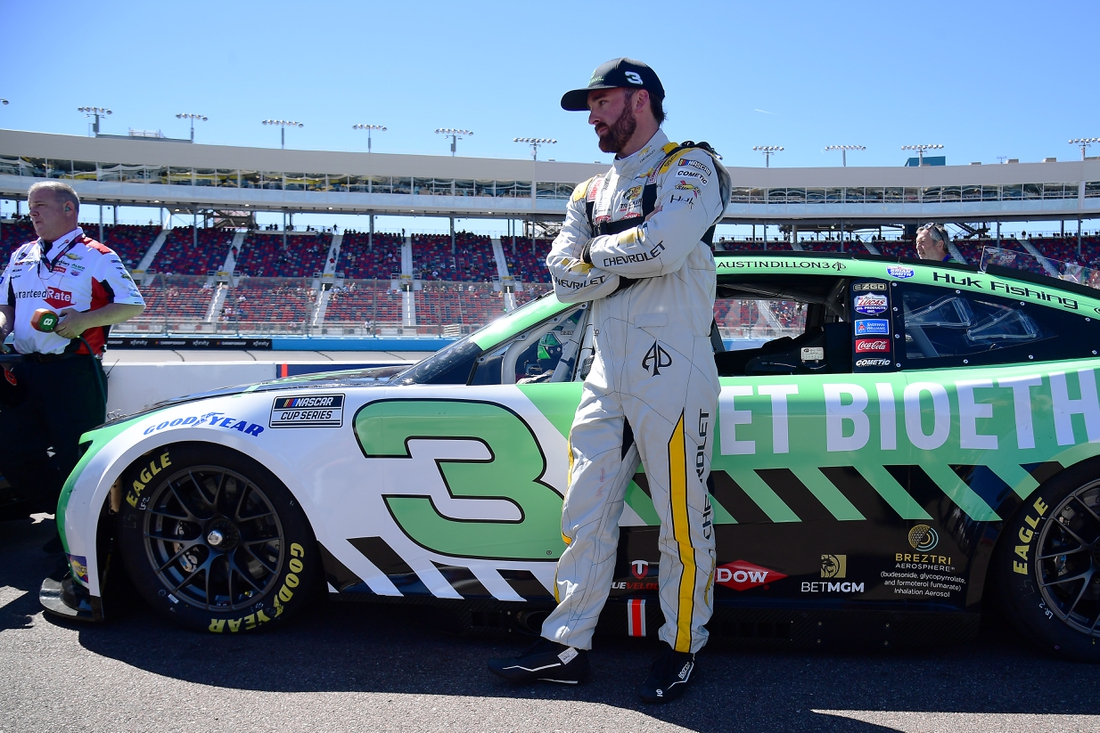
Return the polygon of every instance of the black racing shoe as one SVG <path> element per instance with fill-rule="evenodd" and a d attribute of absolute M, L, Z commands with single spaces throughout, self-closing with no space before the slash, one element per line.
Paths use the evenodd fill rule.
<path fill-rule="evenodd" d="M 585 680 L 589 672 L 588 652 L 545 639 L 541 639 L 520 656 L 513 658 L 492 659 L 488 663 L 489 671 L 513 682 L 525 682 L 544 681 L 565 684 L 576 684 Z"/>
<path fill-rule="evenodd" d="M 691 653 L 676 652 L 667 647 L 654 662 L 649 674 L 639 689 L 639 694 L 642 700 L 649 703 L 662 703 L 671 701 L 681 696 L 697 675 L 695 659 L 695 655 Z"/>

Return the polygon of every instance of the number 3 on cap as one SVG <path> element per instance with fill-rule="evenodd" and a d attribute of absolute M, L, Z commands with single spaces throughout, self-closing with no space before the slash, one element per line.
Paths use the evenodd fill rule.
<path fill-rule="evenodd" d="M 625 72 L 625 77 L 630 83 L 638 85 L 642 85 L 643 81 L 638 73 L 633 71 Z"/>

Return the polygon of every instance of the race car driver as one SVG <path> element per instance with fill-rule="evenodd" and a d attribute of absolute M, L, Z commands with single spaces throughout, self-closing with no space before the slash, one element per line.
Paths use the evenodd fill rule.
<path fill-rule="evenodd" d="M 0 412 L 0 472 L 8 480 L 25 514 L 37 511 L 53 513 L 65 479 L 77 463 L 80 435 L 105 421 L 106 381 L 100 363 L 109 326 L 142 313 L 145 301 L 116 253 L 86 236 L 77 224 L 79 200 L 72 187 L 56 180 L 33 184 L 28 193 L 29 214 L 39 239 L 17 247 L 0 279 L 0 340 L 14 332 L 14 350 L 23 356 L 19 363 L 6 365 L 2 374 L 5 402 Z"/>
<path fill-rule="evenodd" d="M 621 57 L 597 67 L 588 86 L 563 95 L 563 109 L 588 112 L 602 151 L 616 154 L 611 170 L 578 186 L 568 206 L 565 222 L 546 259 L 558 298 L 565 302 L 591 301 L 596 353 L 570 433 L 570 478 L 563 509 L 563 534 L 567 547 L 556 568 L 557 606 L 542 626 L 542 640 L 520 658 L 491 660 L 490 669 L 509 680 L 576 683 L 586 678 L 593 631 L 612 583 L 625 491 L 641 459 L 654 505 L 661 518 L 659 588 L 665 622 L 658 635 L 667 645 L 639 690 L 643 701 L 662 702 L 677 698 L 695 677 L 695 653 L 705 644 L 711 611 L 714 552 L 711 506 L 707 489 L 719 386 L 710 335 L 717 277 L 708 241 L 729 197 L 729 175 L 708 147 L 672 145 L 662 131 L 664 90 L 654 70 L 641 62 Z"/>

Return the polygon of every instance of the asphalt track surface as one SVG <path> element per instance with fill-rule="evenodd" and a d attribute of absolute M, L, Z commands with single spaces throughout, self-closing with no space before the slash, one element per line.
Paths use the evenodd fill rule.
<path fill-rule="evenodd" d="M 682 699 L 662 707 L 645 706 L 634 692 L 657 649 L 653 642 L 598 637 L 591 682 L 582 686 L 513 686 L 490 675 L 485 660 L 522 651 L 531 640 L 509 635 L 447 635 L 404 607 L 323 602 L 287 627 L 258 635 L 221 637 L 179 630 L 139 605 L 106 625 L 75 625 L 44 616 L 37 599 L 40 581 L 59 561 L 41 552 L 51 527 L 29 521 L 0 523 L 0 732 L 104 731 L 197 732 L 254 731 L 589 731 L 832 731 L 845 733 L 969 731 L 1039 732 L 1100 731 L 1100 666 L 1056 661 L 1018 642 L 1003 625 L 995 625 L 969 644 L 878 654 L 743 650 L 713 643 L 699 658 L 702 676 Z"/>

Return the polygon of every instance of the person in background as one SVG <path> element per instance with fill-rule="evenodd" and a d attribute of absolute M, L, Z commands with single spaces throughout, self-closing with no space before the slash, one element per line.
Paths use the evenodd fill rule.
<path fill-rule="evenodd" d="M 105 421 L 107 392 L 101 360 L 110 326 L 141 314 L 145 306 L 141 293 L 115 251 L 86 236 L 78 223 L 79 199 L 73 188 L 57 180 L 33 184 L 28 193 L 29 214 L 38 238 L 15 249 L 0 280 L 0 340 L 12 335 L 14 351 L 23 356 L 20 362 L 4 365 L 4 405 L 0 411 L 0 471 L 17 495 L 29 503 L 29 512 L 54 512 L 64 482 L 77 462 L 80 435 Z"/>
<path fill-rule="evenodd" d="M 918 228 L 915 243 L 917 254 L 920 259 L 950 262 L 955 261 L 951 255 L 948 247 L 949 237 L 943 224 L 933 223 L 928 223 Z"/>

